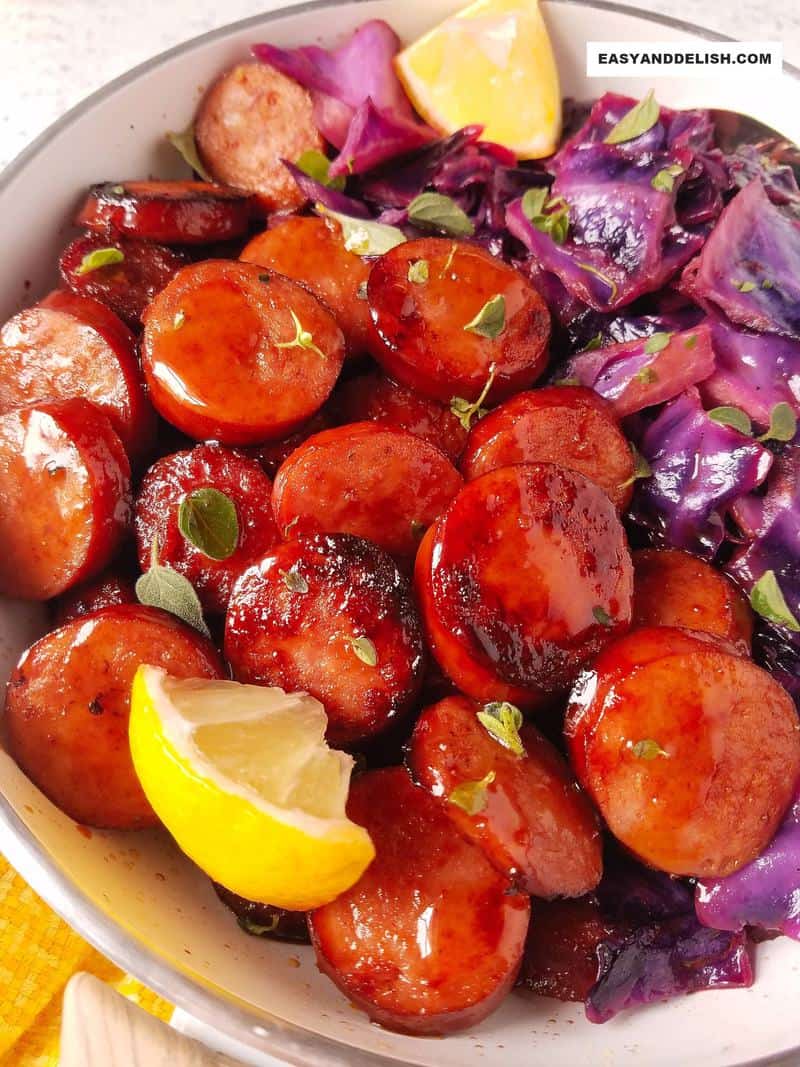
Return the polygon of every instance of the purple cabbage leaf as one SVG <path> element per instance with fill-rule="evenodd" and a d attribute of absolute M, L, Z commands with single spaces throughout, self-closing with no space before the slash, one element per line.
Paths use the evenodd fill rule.
<path fill-rule="evenodd" d="M 701 925 L 694 915 L 688 914 L 667 919 L 602 942 L 598 948 L 599 978 L 586 999 L 586 1015 L 590 1022 L 604 1023 L 621 1011 L 631 1007 L 670 999 L 677 996 L 714 988 L 749 987 L 754 979 L 745 934 L 713 930 Z"/>
<path fill-rule="evenodd" d="M 324 137 L 341 152 L 332 170 L 333 175 L 360 171 L 388 158 L 390 153 L 403 154 L 436 137 L 434 132 L 418 121 L 394 69 L 393 60 L 401 46 L 396 33 L 383 20 L 370 20 L 362 24 L 339 48 L 329 50 L 313 45 L 286 50 L 266 43 L 253 45 L 252 52 L 257 58 L 297 81 L 311 92 L 316 125 Z"/>
<path fill-rule="evenodd" d="M 715 556 L 725 536 L 725 517 L 732 504 L 761 485 L 769 473 L 774 456 L 758 442 L 729 426 L 713 420 L 703 408 L 697 390 L 692 388 L 667 404 L 639 438 L 638 447 L 650 466 L 651 476 L 638 482 L 631 511 L 631 519 L 647 528 L 654 541 L 690 551 L 708 560 Z"/>
<path fill-rule="evenodd" d="M 681 280 L 684 291 L 701 305 L 717 307 L 732 321 L 748 329 L 777 334 L 800 340 L 800 221 L 783 208 L 772 203 L 761 181 L 757 177 L 744 187 L 725 208 L 698 258 L 688 265 Z"/>
<path fill-rule="evenodd" d="M 609 401 L 620 418 L 674 398 L 687 388 L 708 377 L 714 370 L 715 362 L 709 327 L 703 324 L 689 330 L 675 333 L 661 333 L 580 353 L 572 358 L 566 366 L 565 375 L 594 390 Z"/>

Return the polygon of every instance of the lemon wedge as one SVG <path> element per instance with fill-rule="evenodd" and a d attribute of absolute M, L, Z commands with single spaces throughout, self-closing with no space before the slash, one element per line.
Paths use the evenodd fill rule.
<path fill-rule="evenodd" d="M 345 808 L 353 762 L 350 756 L 328 748 L 324 739 L 327 720 L 322 704 L 305 694 L 286 694 L 283 690 L 216 680 L 173 678 L 161 669 L 145 665 L 138 668 L 132 686 L 129 734 L 134 767 L 150 803 L 181 849 L 210 877 L 240 896 L 292 910 L 305 910 L 327 903 L 354 884 L 374 857 L 374 848 L 367 832 L 346 817 Z"/>
<path fill-rule="evenodd" d="M 523 159 L 543 158 L 556 150 L 561 132 L 561 91 L 551 43 L 537 0 L 479 0 L 450 17 L 395 57 L 396 71 L 419 114 L 440 133 L 447 135 L 469 124 L 483 124 L 485 139 L 506 146 Z"/>

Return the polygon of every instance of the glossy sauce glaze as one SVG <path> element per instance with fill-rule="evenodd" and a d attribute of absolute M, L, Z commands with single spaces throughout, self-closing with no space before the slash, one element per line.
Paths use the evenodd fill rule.
<path fill-rule="evenodd" d="M 722 877 L 750 861 L 767 845 L 790 802 L 800 771 L 800 729 L 793 701 L 768 673 L 709 636 L 668 628 L 638 630 L 605 649 L 573 690 L 565 727 L 573 767 L 615 837 L 648 864 L 676 875 Z"/>
<path fill-rule="evenodd" d="M 396 767 L 366 773 L 352 782 L 347 815 L 368 830 L 376 847 L 376 858 L 357 884 L 334 901 L 309 914 L 309 927 L 319 966 L 352 1001 L 385 1027 L 407 1033 L 440 1034 L 474 1025 L 487 1016 L 511 988 L 519 968 L 530 912 L 529 898 L 508 892 L 508 881 L 493 868 L 478 849 L 455 834 L 440 802 L 412 783 L 404 769 Z"/>
<path fill-rule="evenodd" d="M 214 438 L 226 444 L 250 444 L 286 436 L 316 412 L 332 390 L 344 361 L 344 339 L 332 315 L 303 287 L 255 265 L 213 259 L 184 268 L 155 299 L 146 313 L 141 355 L 153 403 L 166 419 L 193 438 Z"/>
<path fill-rule="evenodd" d="M 402 243 L 378 259 L 371 270 L 368 285 L 369 305 L 377 337 L 372 353 L 390 376 L 427 396 L 449 403 L 453 396 L 475 401 L 494 371 L 488 402 L 497 402 L 534 383 L 546 366 L 550 324 L 549 312 L 536 290 L 521 274 L 476 246 L 438 238 L 426 238 Z M 499 295 L 505 299 L 504 330 L 493 339 L 465 329 L 491 299 Z M 409 267 L 423 259 L 428 264 L 428 280 L 423 286 L 409 280 Z"/>
<path fill-rule="evenodd" d="M 505 699 L 533 708 L 546 696 L 567 689 L 584 663 L 630 624 L 632 571 L 625 535 L 612 504 L 600 488 L 581 475 L 546 463 L 499 468 L 467 484 L 444 514 L 417 559 L 416 583 L 431 647 L 441 666 L 463 692 L 481 701 Z"/>

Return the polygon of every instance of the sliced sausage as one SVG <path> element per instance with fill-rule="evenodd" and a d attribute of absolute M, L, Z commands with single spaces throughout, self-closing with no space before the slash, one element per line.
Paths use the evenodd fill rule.
<path fill-rule="evenodd" d="M 633 553 L 634 577 L 633 626 L 638 627 L 662 626 L 687 628 L 719 635 L 746 655 L 750 654 L 753 626 L 752 612 L 744 596 L 730 580 L 708 563 L 686 552 L 675 549 L 647 549 Z"/>
<path fill-rule="evenodd" d="M 793 701 L 769 674 L 713 638 L 669 628 L 636 630 L 604 650 L 573 691 L 565 729 L 578 778 L 596 802 L 611 832 L 644 862 L 674 875 L 722 877 L 754 859 L 768 843 L 794 794 L 800 770 L 800 729 Z"/>
<path fill-rule="evenodd" d="M 619 934 L 624 924 L 605 919 L 594 896 L 574 900 L 534 901 L 532 907 L 532 921 L 526 944 L 518 983 L 538 995 L 565 1001 L 584 1001 L 598 978 L 598 964 L 597 949 L 601 942 Z"/>
<path fill-rule="evenodd" d="M 375 261 L 367 283 L 370 311 L 377 335 L 372 352 L 389 376 L 430 397 L 449 403 L 456 396 L 475 403 L 493 373 L 491 388 L 484 399 L 496 403 L 535 382 L 545 368 L 550 330 L 549 311 L 538 293 L 523 275 L 475 245 L 438 238 L 428 238 L 402 243 Z M 497 296 L 505 300 L 502 321 L 483 325 L 489 333 L 500 327 L 494 338 L 468 328 Z M 427 263 L 427 280 L 421 283 L 409 279 L 409 270 L 421 261 Z"/>
<path fill-rule="evenodd" d="M 166 420 L 196 439 L 216 439 L 225 444 L 250 444 L 283 438 L 316 413 L 331 392 L 344 361 L 344 339 L 332 315 L 304 287 L 274 274 L 266 274 L 257 265 L 212 259 L 184 268 L 155 299 L 147 311 L 142 344 L 142 362 L 155 406 Z"/>
<path fill-rule="evenodd" d="M 371 737 L 411 710 L 421 686 L 424 669 L 424 653 L 421 628 L 409 586 L 390 558 L 374 544 L 346 535 L 316 537 L 283 543 L 243 573 L 234 587 L 226 620 L 225 653 L 237 679 L 245 683 L 277 685 L 289 691 L 304 690 L 322 702 L 328 715 L 328 741 L 346 746 Z"/>
<path fill-rule="evenodd" d="M 135 330 L 139 327 L 144 310 L 153 298 L 172 278 L 187 261 L 176 251 L 155 243 L 96 234 L 87 234 L 70 243 L 62 253 L 59 262 L 60 273 L 66 285 L 76 294 L 95 298 L 107 306 Z M 87 270 L 87 257 L 101 250 L 113 248 L 124 257 L 121 261 Z"/>
<path fill-rule="evenodd" d="M 241 253 L 241 259 L 275 271 L 304 285 L 332 311 L 345 337 L 349 354 L 358 355 L 370 349 L 371 323 L 364 287 L 369 274 L 369 265 L 363 258 L 345 248 L 340 225 L 323 218 L 291 216 L 252 239 Z"/>
<path fill-rule="evenodd" d="M 158 666 L 178 677 L 223 678 L 222 664 L 211 642 L 164 611 L 135 605 L 110 607 L 73 621 L 43 637 L 23 654 L 8 683 L 5 708 L 9 752 L 28 776 L 70 819 L 101 828 L 134 829 L 158 824 L 136 776 L 127 742 L 131 684 L 137 668 L 142 663 Z"/>
<path fill-rule="evenodd" d="M 154 539 L 157 543 L 160 562 L 185 575 L 195 588 L 205 611 L 213 614 L 225 612 L 235 579 L 254 561 L 259 558 L 280 539 L 271 511 L 271 482 L 257 461 L 214 443 L 162 457 L 150 468 L 141 485 L 135 508 L 135 528 L 139 561 L 142 571 L 147 570 Z M 182 503 L 192 494 L 209 488 L 226 495 L 235 510 L 238 534 L 233 551 L 223 559 L 210 555 L 184 536 L 179 527 L 179 511 Z"/>
<path fill-rule="evenodd" d="M 125 181 L 92 186 L 75 224 L 103 234 L 111 233 L 165 244 L 194 245 L 230 240 L 246 232 L 253 210 L 252 199 L 237 189 L 199 181 Z"/>
<path fill-rule="evenodd" d="M 599 487 L 582 475 L 550 464 L 521 464 L 492 471 L 465 485 L 438 523 L 417 556 L 416 586 L 431 650 L 442 668 L 463 692 L 482 702 L 506 700 L 528 709 L 540 706 L 546 698 L 567 689 L 583 666 L 628 625 L 631 617 L 632 568 L 624 532 L 611 501 Z"/>
<path fill-rule="evenodd" d="M 602 487 L 620 511 L 627 506 L 632 495 L 634 460 L 630 445 L 621 431 L 608 403 L 589 388 L 552 386 L 520 394 L 490 412 L 472 426 L 462 461 L 462 472 L 468 481 L 496 468 L 518 463 L 550 462 L 580 472 Z"/>
<path fill-rule="evenodd" d="M 130 464 L 120 441 L 105 415 L 86 400 L 74 399 L 32 405 L 0 416 L 0 544 L 0 594 L 41 601 L 55 596 L 106 567 L 119 546 L 130 517 Z"/>
<path fill-rule="evenodd" d="M 151 451 L 155 430 L 154 413 L 145 394 L 135 350 L 135 340 L 131 332 L 111 310 L 97 300 L 65 291 L 54 291 L 40 303 L 13 316 L 0 330 L 0 414 L 42 400 L 82 397 L 100 407 L 109 418 L 134 462 L 146 456 Z"/>
<path fill-rule="evenodd" d="M 73 587 L 53 601 L 53 626 L 59 627 L 75 619 L 106 607 L 137 602 L 133 577 L 125 572 L 115 567 L 104 572 L 97 577 Z"/>
<path fill-rule="evenodd" d="M 283 158 L 294 162 L 308 149 L 324 150 L 324 142 L 315 125 L 310 94 L 296 82 L 268 65 L 257 61 L 237 65 L 224 72 L 210 87 L 200 104 L 195 120 L 195 137 L 198 151 L 206 168 L 216 180 L 254 194 L 263 211 L 292 210 L 302 205 L 306 198 L 282 163 Z"/>
<path fill-rule="evenodd" d="M 396 383 L 379 372 L 375 371 L 348 380 L 337 389 L 332 399 L 333 410 L 340 424 L 371 420 L 396 428 L 406 430 L 436 446 L 454 463 L 458 461 L 467 439 L 467 432 L 447 405 L 423 396 L 404 386 Z"/>
<path fill-rule="evenodd" d="M 353 1003 L 386 1028 L 414 1034 L 442 1034 L 474 1026 L 496 1008 L 513 984 L 519 965 L 531 909 L 527 897 L 508 893 L 508 884 L 477 849 L 455 833 L 439 801 L 413 784 L 404 770 L 396 767 L 366 773 L 352 782 L 347 811 L 350 818 L 367 829 L 376 848 L 376 858 L 357 884 L 334 901 L 310 913 L 309 926 L 319 966 Z"/>
<path fill-rule="evenodd" d="M 595 888 L 602 874 L 602 845 L 598 820 L 559 753 L 533 726 L 524 725 L 511 735 L 510 742 L 519 746 L 515 751 L 487 730 L 477 716 L 486 710 L 466 698 L 454 695 L 424 710 L 415 727 L 407 755 L 413 779 L 433 794 L 448 801 L 446 810 L 460 832 L 483 850 L 487 857 L 521 891 L 538 897 L 580 896 Z"/>
<path fill-rule="evenodd" d="M 438 449 L 409 432 L 366 421 L 314 434 L 285 461 L 275 478 L 273 505 L 278 526 L 296 536 L 319 532 L 346 532 L 371 540 L 404 563 L 412 560 L 423 531 L 445 508 L 462 484 L 461 476 Z"/>
<path fill-rule="evenodd" d="M 242 929 L 252 935 L 299 943 L 309 943 L 309 937 L 306 913 L 287 910 L 270 905 L 250 900 L 232 892 L 215 881 L 213 887 L 221 902 L 232 911 Z"/>

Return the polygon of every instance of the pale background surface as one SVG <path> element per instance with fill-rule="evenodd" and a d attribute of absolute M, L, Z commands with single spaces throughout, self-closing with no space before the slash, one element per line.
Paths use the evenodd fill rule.
<path fill-rule="evenodd" d="M 127 4 L 114 0 L 0 0 L 0 169 L 7 164 L 26 144 L 75 103 L 128 69 L 175 44 L 216 27 L 285 4 L 286 0 L 142 0 Z M 800 66 L 800 4 L 793 0 L 706 0 L 638 0 L 639 7 L 691 21 L 742 40 L 782 40 L 785 60 Z M 223 1043 L 180 1012 L 176 1024 L 219 1048 Z M 225 1050 L 232 1054 L 245 1051 L 226 1044 Z"/>
<path fill-rule="evenodd" d="M 31 140 L 64 111 L 109 80 L 164 49 L 207 30 L 276 6 L 284 6 L 284 0 L 138 0 L 134 4 L 113 0 L 0 0 L 0 167 L 4 166 Z M 785 59 L 800 66 L 800 4 L 795 0 L 663 0 L 638 0 L 639 7 L 694 22 L 743 40 L 783 40 Z"/>

